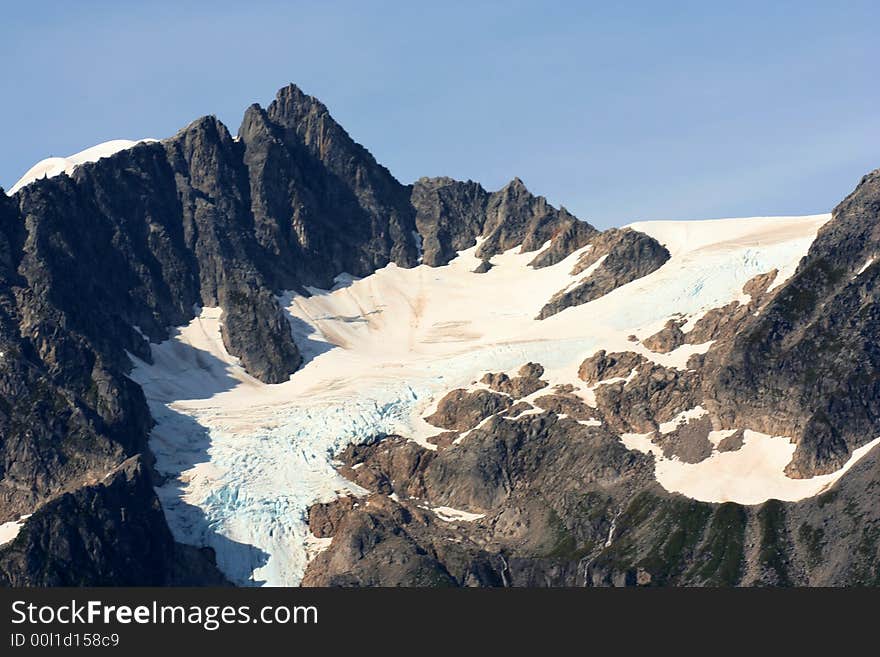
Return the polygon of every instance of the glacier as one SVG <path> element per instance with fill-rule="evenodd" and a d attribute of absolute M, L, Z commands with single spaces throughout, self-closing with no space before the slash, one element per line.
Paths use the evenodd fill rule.
<path fill-rule="evenodd" d="M 686 345 L 668 354 L 655 354 L 627 339 L 632 333 L 644 338 L 659 329 L 675 313 L 694 319 L 709 309 L 743 297 L 742 286 L 755 275 L 779 268 L 775 286 L 790 276 L 829 215 L 794 217 L 639 223 L 631 226 L 657 238 L 673 255 L 660 269 L 587 304 L 567 309 L 544 320 L 533 319 L 552 294 L 590 275 L 590 270 L 573 277 L 569 274 L 583 249 L 550 268 L 533 269 L 527 265 L 536 255 L 514 249 L 493 257 L 491 270 L 475 275 L 477 243 L 443 267 L 403 269 L 391 264 L 362 279 L 341 275 L 331 290 L 309 289 L 309 296 L 288 292 L 279 297 L 305 359 L 304 366 L 283 383 L 269 386 L 250 377 L 224 348 L 220 334 L 222 308 L 201 308 L 196 318 L 161 344 L 151 344 L 152 365 L 133 357 L 132 379 L 142 385 L 156 423 L 149 442 L 162 478 L 156 489 L 176 541 L 214 548 L 221 571 L 240 585 L 297 585 L 307 563 L 330 539 L 317 539 L 308 532 L 306 512 L 312 504 L 332 499 L 341 493 L 364 493 L 334 470 L 334 455 L 348 445 L 396 433 L 433 449 L 427 438 L 442 431 L 422 420 L 450 388 L 473 386 L 484 372 L 512 371 L 527 362 L 540 362 L 550 383 L 584 385 L 576 377 L 579 364 L 598 349 L 634 350 L 663 365 L 684 368 L 689 355 L 709 346 Z M 753 488 L 759 496 L 787 478 L 778 463 L 782 438 L 753 438 L 750 433 L 745 452 L 722 455 L 729 473 L 752 466 L 756 453 L 777 450 Z M 697 498 L 738 497 L 736 485 L 708 490 L 676 460 L 656 459 L 660 484 Z M 621 438 L 632 449 L 653 450 L 633 436 Z M 464 512 L 442 509 L 448 518 Z M 577 392 L 590 402 L 590 390 Z"/>

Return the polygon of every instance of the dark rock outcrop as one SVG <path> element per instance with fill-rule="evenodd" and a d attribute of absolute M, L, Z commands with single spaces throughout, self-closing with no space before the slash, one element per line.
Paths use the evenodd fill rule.
<path fill-rule="evenodd" d="M 717 450 L 720 452 L 735 451 L 741 448 L 744 443 L 744 431 L 740 429 L 735 431 L 733 434 L 724 438 L 718 443 Z"/>
<path fill-rule="evenodd" d="M 619 287 L 651 273 L 664 264 L 670 257 L 669 251 L 653 238 L 642 233 L 627 229 L 610 229 L 597 236 L 592 242 L 592 246 L 579 260 L 571 274 L 580 274 L 604 257 L 600 265 L 584 280 L 576 286 L 559 292 L 551 298 L 538 315 L 537 319 L 545 319 L 569 307 L 584 304 L 599 298 Z"/>
<path fill-rule="evenodd" d="M 522 366 L 515 377 L 510 377 L 503 373 L 487 373 L 480 381 L 487 385 L 493 390 L 507 395 L 514 399 L 525 397 L 547 386 L 547 382 L 540 379 L 544 372 L 543 367 L 535 363 L 529 363 Z"/>
<path fill-rule="evenodd" d="M 678 319 L 670 319 L 660 331 L 644 339 L 642 342 L 649 350 L 659 353 L 667 353 L 674 350 L 685 343 L 686 336 L 680 327 L 686 322 Z"/>
<path fill-rule="evenodd" d="M 315 504 L 309 509 L 308 519 L 309 529 L 312 534 L 319 538 L 331 537 L 335 534 L 340 521 L 345 514 L 357 506 L 357 499 L 351 496 L 343 496 L 326 503 Z"/>
<path fill-rule="evenodd" d="M 344 517 L 333 541 L 333 548 L 318 555 L 304 577 L 302 586 L 454 586 L 458 584 L 493 585 L 501 579 L 484 565 L 485 560 L 471 555 L 479 550 L 471 543 L 462 546 L 460 534 L 428 512 L 413 505 L 396 503 L 385 496 L 372 496 L 366 504 Z"/>
<path fill-rule="evenodd" d="M 620 352 L 608 353 L 604 350 L 599 350 L 583 362 L 579 368 L 578 374 L 579 378 L 592 385 L 605 380 L 617 378 L 627 378 L 633 371 L 647 362 L 643 356 L 634 352 Z"/>
<path fill-rule="evenodd" d="M 463 442 L 435 455 L 413 475 L 422 483 L 396 486 L 400 498 L 390 499 L 375 491 L 368 506 L 351 512 L 342 520 L 329 548 L 309 565 L 304 584 L 375 585 L 468 585 L 487 586 L 564 584 L 581 576 L 583 569 L 577 570 L 578 555 L 600 549 L 609 530 L 611 520 L 601 512 L 589 511 L 592 501 L 611 512 L 614 497 L 650 480 L 650 459 L 628 451 L 600 428 L 585 426 L 544 413 L 517 420 L 494 418 L 489 424 L 470 433 Z M 471 521 L 446 521 L 429 510 L 437 505 L 486 514 L 484 518 Z M 389 459 L 380 448 L 370 451 L 358 472 L 370 467 L 373 458 Z M 390 559 L 391 549 L 401 554 L 398 561 Z M 408 496 L 406 491 L 420 490 L 418 496 Z"/>
<path fill-rule="evenodd" d="M 608 425 L 617 433 L 633 432 L 644 433 L 657 430 L 660 423 L 672 420 L 675 416 L 700 404 L 700 377 L 696 372 L 689 370 L 678 370 L 651 363 L 640 366 L 638 375 L 626 383 L 620 382 L 602 385 L 596 388 L 595 394 L 598 408 Z"/>
<path fill-rule="evenodd" d="M 11 543 L 0 548 L 0 586 L 108 586 L 227 585 L 226 580 L 215 567 L 210 552 L 175 543 L 167 526 L 158 500 L 153 492 L 152 484 L 140 457 L 133 457 L 114 469 L 99 483 L 83 487 L 52 500 L 33 513 Z"/>
<path fill-rule="evenodd" d="M 566 393 L 557 393 L 555 394 L 542 396 L 535 399 L 535 404 L 542 409 L 554 412 L 561 415 L 565 415 L 580 421 L 586 421 L 592 419 L 598 414 L 597 410 L 590 407 L 582 400 L 574 394 Z"/>
<path fill-rule="evenodd" d="M 579 220 L 563 208 L 558 210 L 550 205 L 544 197 L 532 195 L 518 177 L 497 192 L 489 193 L 473 181 L 462 182 L 447 178 L 421 178 L 412 187 L 411 202 L 416 211 L 415 223 L 422 243 L 423 262 L 430 266 L 445 265 L 460 251 L 474 246 L 478 237 L 484 238 L 476 254 L 483 261 L 475 273 L 485 273 L 491 266 L 490 257 L 520 245 L 522 253 L 537 251 L 549 241 L 550 245 L 530 262 L 536 268 L 555 264 L 590 242 L 599 232 L 587 223 Z"/>
<path fill-rule="evenodd" d="M 508 409 L 512 404 L 511 398 L 506 395 L 480 389 L 472 391 L 458 389 L 450 392 L 438 403 L 437 410 L 431 415 L 425 418 L 428 423 L 441 428 L 458 431 L 464 431 L 473 428 L 481 421 L 494 414 Z"/>
<path fill-rule="evenodd" d="M 705 415 L 697 419 L 692 418 L 676 427 L 672 432 L 660 435 L 653 441 L 663 449 L 663 453 L 666 458 L 676 458 L 685 463 L 697 463 L 707 458 L 712 454 L 713 447 L 707 437 L 712 430 L 711 419 Z M 729 442 L 726 446 L 729 452 L 734 442 Z"/>

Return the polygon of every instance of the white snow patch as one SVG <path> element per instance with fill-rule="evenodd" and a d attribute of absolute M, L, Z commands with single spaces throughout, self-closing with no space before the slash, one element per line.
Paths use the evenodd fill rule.
<path fill-rule="evenodd" d="M 606 254 L 597 259 L 595 262 L 585 269 L 561 291 L 562 293 L 567 292 L 587 281 L 587 280 L 604 262 L 608 255 Z M 589 248 L 589 244 L 585 249 Z"/>
<path fill-rule="evenodd" d="M 473 513 L 460 510 L 445 506 L 439 506 L 430 508 L 435 514 L 440 519 L 447 522 L 461 521 L 466 522 L 473 522 L 486 516 L 481 513 Z"/>
<path fill-rule="evenodd" d="M 42 160 L 29 169 L 8 191 L 7 195 L 12 195 L 25 186 L 39 179 L 53 177 L 63 173 L 71 173 L 77 166 L 89 162 L 94 162 L 134 146 L 139 143 L 157 141 L 153 139 L 144 139 L 135 141 L 119 139 L 101 143 L 67 157 L 52 157 Z"/>
<path fill-rule="evenodd" d="M 0 524 L 0 545 L 4 545 L 14 540 L 25 522 L 33 514 L 21 515 L 17 520 L 15 520 Z"/>
<path fill-rule="evenodd" d="M 690 357 L 696 354 L 701 355 L 707 353 L 716 340 L 710 340 L 700 344 L 684 344 L 666 354 L 659 355 L 663 357 L 658 359 L 657 355 L 653 356 L 651 360 L 670 367 L 681 370 L 687 369 L 687 364 Z"/>
<path fill-rule="evenodd" d="M 716 450 L 722 441 L 736 433 L 737 429 L 729 429 L 727 430 L 716 430 L 710 431 L 707 438 Z"/>
<path fill-rule="evenodd" d="M 654 432 L 649 432 L 645 433 L 624 433 L 619 436 L 621 441 L 627 449 L 638 451 L 648 454 L 652 454 L 659 459 L 663 459 L 663 453 L 661 448 L 652 442 Z"/>
<path fill-rule="evenodd" d="M 785 501 L 796 501 L 819 494 L 830 487 L 866 454 L 880 443 L 878 438 L 854 451 L 851 457 L 841 469 L 833 473 L 805 479 L 792 479 L 785 474 L 784 469 L 791 460 L 796 447 L 788 438 L 771 436 L 746 429 L 744 433 L 744 444 L 739 450 L 721 453 L 715 452 L 708 458 L 694 465 L 664 457 L 660 448 L 651 442 L 651 434 L 625 434 L 620 437 L 626 447 L 655 455 L 655 477 L 667 491 L 680 493 L 694 499 L 713 503 L 734 502 L 741 504 L 758 504 L 770 499 Z M 717 433 L 713 445 L 723 439 Z"/>

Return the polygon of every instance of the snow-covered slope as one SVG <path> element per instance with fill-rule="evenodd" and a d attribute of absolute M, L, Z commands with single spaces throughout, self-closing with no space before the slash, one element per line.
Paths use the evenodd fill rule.
<path fill-rule="evenodd" d="M 70 173 L 79 165 L 89 162 L 94 162 L 102 158 L 108 157 L 122 150 L 130 148 L 138 143 L 156 141 L 152 139 L 144 139 L 136 141 L 120 139 L 107 141 L 66 157 L 52 157 L 42 160 L 33 166 L 7 191 L 10 196 L 23 187 L 39 179 L 53 177 L 62 173 Z"/>
<path fill-rule="evenodd" d="M 304 518 L 309 506 L 353 487 L 332 468 L 332 456 L 347 444 L 392 432 L 421 442 L 440 431 L 422 419 L 441 396 L 452 388 L 472 385 L 483 373 L 512 370 L 529 361 L 541 362 L 551 383 L 577 383 L 584 399 L 591 402 L 591 394 L 576 377 L 579 364 L 598 349 L 636 351 L 661 364 L 683 369 L 690 354 L 708 349 L 707 345 L 686 345 L 667 354 L 656 354 L 626 338 L 651 335 L 675 312 L 693 317 L 742 296 L 742 286 L 755 275 L 778 268 L 777 285 L 791 275 L 828 215 L 804 217 L 759 218 L 693 222 L 646 222 L 631 226 L 664 242 L 673 256 L 662 268 L 590 303 L 570 308 L 542 321 L 533 318 L 555 292 L 591 274 L 590 269 L 574 277 L 569 274 L 583 249 L 552 267 L 533 269 L 526 265 L 536 254 L 519 254 L 517 248 L 493 258 L 489 272 L 475 275 L 476 247 L 463 251 L 447 267 L 402 269 L 392 264 L 359 281 L 343 275 L 332 290 L 313 290 L 310 297 L 287 293 L 282 299 L 306 363 L 287 383 L 269 386 L 250 378 L 225 350 L 220 335 L 221 309 L 207 308 L 169 341 L 152 347 L 154 364 L 137 361 L 131 377 L 143 385 L 157 423 L 151 442 L 159 471 L 169 477 L 158 491 L 177 540 L 216 548 L 219 566 L 237 583 L 297 584 L 310 556 L 323 542 L 309 535 Z M 842 474 L 795 482 L 782 472 L 793 447 L 785 437 L 772 438 L 749 433 L 744 448 L 691 465 L 658 456 L 656 476 L 664 487 L 706 501 L 732 500 L 750 504 L 777 495 L 791 500 L 817 493 Z M 657 451 L 634 436 L 621 437 L 630 448 Z"/>

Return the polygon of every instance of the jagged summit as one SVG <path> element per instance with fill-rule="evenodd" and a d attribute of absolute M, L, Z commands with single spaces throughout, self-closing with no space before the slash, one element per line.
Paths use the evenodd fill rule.
<path fill-rule="evenodd" d="M 329 114 L 327 107 L 318 99 L 305 93 L 293 82 L 277 90 L 275 98 L 270 104 L 268 110 L 275 120 L 282 116 L 290 117 L 292 121 L 297 122 L 304 116 L 311 113 L 324 114 Z"/>

